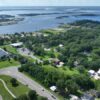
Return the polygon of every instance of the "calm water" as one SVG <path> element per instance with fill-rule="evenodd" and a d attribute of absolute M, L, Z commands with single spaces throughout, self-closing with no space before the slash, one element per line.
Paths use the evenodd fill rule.
<path fill-rule="evenodd" d="M 21 16 L 18 14 L 41 14 L 43 15 L 31 16 L 24 16 L 25 19 L 22 21 L 16 24 L 3 26 L 0 26 L 0 34 L 10 33 L 21 32 L 30 32 L 37 31 L 43 29 L 51 28 L 59 26 L 62 23 L 68 23 L 73 22 L 77 20 L 88 19 L 99 21 L 100 21 L 100 7 L 0 7 L 0 15 L 4 14 L 9 15 Z M 80 16 L 80 14 L 95 14 L 95 16 L 90 15 L 86 16 Z M 62 18 L 57 18 L 57 17 L 61 17 Z"/>

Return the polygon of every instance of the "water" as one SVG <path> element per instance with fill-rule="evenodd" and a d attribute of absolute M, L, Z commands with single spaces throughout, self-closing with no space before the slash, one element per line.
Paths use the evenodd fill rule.
<path fill-rule="evenodd" d="M 18 14 L 40 14 L 42 15 L 32 16 L 23 16 L 24 18 L 24 20 L 19 22 L 16 24 L 10 25 L 0 26 L 0 34 L 4 34 L 7 33 L 9 34 L 17 32 L 19 33 L 22 32 L 32 32 L 37 31 L 43 29 L 53 28 L 58 26 L 62 23 L 68 23 L 73 22 L 79 20 L 88 19 L 93 20 L 100 21 L 100 7 L 0 7 L 0 15 L 4 14 L 8 15 L 12 15 L 21 16 Z M 95 14 L 95 16 L 78 16 L 81 14 Z M 58 18 L 56 17 L 60 17 L 62 16 L 69 16 L 67 17 Z"/>

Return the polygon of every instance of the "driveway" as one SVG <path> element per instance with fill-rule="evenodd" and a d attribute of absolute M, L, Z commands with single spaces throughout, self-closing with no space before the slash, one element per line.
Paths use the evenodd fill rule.
<path fill-rule="evenodd" d="M 29 88 L 34 90 L 41 96 L 47 97 L 48 99 L 49 100 L 60 100 L 50 92 L 47 90 L 42 86 L 38 83 L 31 79 L 27 76 L 22 73 L 21 74 L 18 70 L 18 67 L 10 67 L 8 68 L 0 69 L 0 75 L 8 75 L 12 77 L 17 79 L 17 80 L 23 84 L 28 86 Z"/>

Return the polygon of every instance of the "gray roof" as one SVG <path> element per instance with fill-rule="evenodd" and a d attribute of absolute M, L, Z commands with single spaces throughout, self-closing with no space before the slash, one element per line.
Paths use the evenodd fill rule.
<path fill-rule="evenodd" d="M 94 96 L 90 95 L 92 94 L 85 93 L 81 98 L 81 100 L 95 100 Z"/>
<path fill-rule="evenodd" d="M 10 54 L 4 50 L 0 48 L 0 57 L 7 56 Z"/>

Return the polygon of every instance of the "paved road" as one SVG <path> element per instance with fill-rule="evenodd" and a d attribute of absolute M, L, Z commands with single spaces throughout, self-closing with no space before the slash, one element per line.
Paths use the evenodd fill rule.
<path fill-rule="evenodd" d="M 16 97 L 8 88 L 5 82 L 1 79 L 0 80 L 4 86 L 4 87 L 9 94 L 14 98 L 16 98 Z"/>
<path fill-rule="evenodd" d="M 0 69 L 0 74 L 3 75 L 8 75 L 14 78 L 15 78 L 20 82 L 25 85 L 28 85 L 29 88 L 34 90 L 40 95 L 48 98 L 48 100 L 60 100 L 56 97 L 42 86 L 36 82 L 25 75 L 19 72 L 18 71 L 18 67 L 10 67 L 8 68 Z"/>
<path fill-rule="evenodd" d="M 3 100 L 1 94 L 0 96 L 0 100 Z"/>

